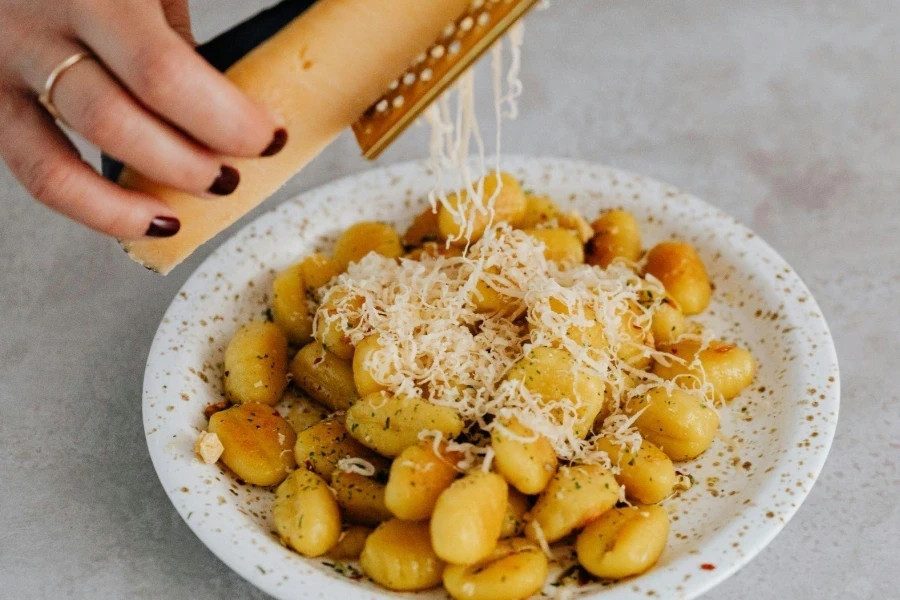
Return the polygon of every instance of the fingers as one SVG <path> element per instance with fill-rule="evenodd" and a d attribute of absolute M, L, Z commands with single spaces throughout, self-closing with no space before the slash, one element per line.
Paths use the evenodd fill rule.
<path fill-rule="evenodd" d="M 166 204 L 151 196 L 123 189 L 105 180 L 81 160 L 73 146 L 32 98 L 23 93 L 0 90 L 0 154 L 12 172 L 34 197 L 52 209 L 97 231 L 122 239 L 137 239 L 145 236 L 166 237 L 176 234 L 181 224 Z"/>
<path fill-rule="evenodd" d="M 62 75 L 53 90 L 53 103 L 66 123 L 108 154 L 128 164 L 151 179 L 194 194 L 215 193 L 221 195 L 233 192 L 234 188 L 224 189 L 217 182 L 227 168 L 217 157 L 147 111 L 113 80 L 105 69 L 96 60 L 83 60 Z M 56 56 L 68 55 L 64 51 Z M 59 63 L 52 59 L 49 64 Z"/>
<path fill-rule="evenodd" d="M 203 60 L 166 22 L 158 4 L 147 2 L 117 1 L 95 3 L 96 9 L 84 11 L 74 15 L 76 32 L 136 97 L 154 112 L 213 150 L 225 155 L 248 157 L 264 155 L 276 136 L 285 134 L 269 112 L 249 99 L 235 86 Z"/>
<path fill-rule="evenodd" d="M 171 28 L 192 46 L 197 45 L 192 33 L 191 22 L 188 0 L 162 0 L 162 7 L 165 17 Z"/>

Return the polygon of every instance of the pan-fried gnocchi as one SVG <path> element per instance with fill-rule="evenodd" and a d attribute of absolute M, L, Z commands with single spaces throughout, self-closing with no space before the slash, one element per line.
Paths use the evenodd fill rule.
<path fill-rule="evenodd" d="M 252 322 L 240 328 L 224 353 L 224 403 L 209 408 L 208 439 L 222 445 L 221 462 L 249 484 L 276 487 L 274 529 L 287 547 L 305 556 L 356 562 L 369 579 L 393 591 L 416 591 L 442 585 L 453 599 L 519 599 L 541 592 L 551 571 L 545 550 L 573 543 L 571 556 L 598 581 L 636 576 L 653 567 L 667 544 L 670 518 L 658 503 L 681 492 L 675 463 L 692 460 L 716 444 L 720 410 L 751 384 L 758 368 L 750 350 L 716 338 L 690 319 L 708 306 L 714 290 L 698 249 L 680 241 L 663 241 L 644 253 L 639 219 L 622 209 L 603 212 L 592 224 L 549 197 L 527 192 L 511 173 L 491 174 L 478 184 L 489 204 L 475 203 L 467 189 L 419 213 L 405 231 L 386 223 L 362 222 L 341 233 L 332 253 L 310 254 L 273 278 L 270 322 Z"/>

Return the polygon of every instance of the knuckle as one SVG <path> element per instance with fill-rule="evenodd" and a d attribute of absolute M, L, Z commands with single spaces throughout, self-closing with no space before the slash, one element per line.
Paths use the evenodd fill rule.
<path fill-rule="evenodd" d="M 177 95 L 182 86 L 184 74 L 184 64 L 179 51 L 172 47 L 160 47 L 156 45 L 145 45 L 138 53 L 136 59 L 135 92 L 145 101 L 151 104 L 164 104 Z"/>
<path fill-rule="evenodd" d="M 53 157 L 43 157 L 37 159 L 29 166 L 24 169 L 22 177 L 22 183 L 35 198 L 48 205 L 55 205 L 72 195 L 75 190 L 75 173 L 65 162 Z"/>

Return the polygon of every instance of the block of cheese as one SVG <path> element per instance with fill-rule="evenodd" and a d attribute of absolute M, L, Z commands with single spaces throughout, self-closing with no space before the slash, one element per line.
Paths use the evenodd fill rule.
<path fill-rule="evenodd" d="M 257 159 L 227 159 L 241 172 L 241 183 L 233 195 L 210 201 L 155 183 L 126 166 L 118 180 L 121 185 L 155 195 L 171 206 L 181 222 L 180 232 L 173 237 L 122 241 L 123 247 L 134 260 L 159 273 L 166 274 L 199 247 L 271 195 L 356 120 L 421 53 L 437 40 L 444 27 L 465 12 L 471 0 L 321 0 L 229 68 L 224 74 L 246 93 L 272 109 L 284 119 L 289 135 L 287 146 L 276 156 Z"/>

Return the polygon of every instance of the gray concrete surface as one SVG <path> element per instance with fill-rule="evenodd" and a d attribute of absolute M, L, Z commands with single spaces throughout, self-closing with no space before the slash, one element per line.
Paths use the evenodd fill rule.
<path fill-rule="evenodd" d="M 507 129 L 506 148 L 512 152 L 559 155 L 594 160 L 650 175 L 696 193 L 755 228 L 804 276 L 827 315 L 838 344 L 844 384 L 841 422 L 829 462 L 804 507 L 772 545 L 737 575 L 707 595 L 710 600 L 753 598 L 834 599 L 900 599 L 900 471 L 900 367 L 900 235 L 900 7 L 895 0 L 634 1 L 556 0 L 551 10 L 532 16 L 527 34 L 521 121 Z M 127 261 L 116 245 L 35 205 L 0 166 L 0 599 L 209 599 L 265 597 L 221 564 L 181 522 L 158 484 L 145 447 L 141 419 L 142 371 L 154 330 L 171 298 L 190 272 L 215 246 L 211 244 L 167 279 L 159 278 Z M 344 137 L 269 202 L 266 207 L 339 176 L 367 169 L 350 138 Z M 201 40 L 264 4 L 258 0 L 199 0 L 192 4 Z M 381 162 L 386 163 L 423 155 L 423 130 L 403 139 Z"/>

